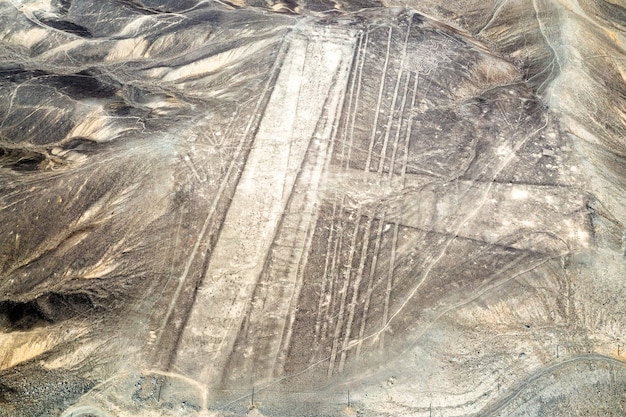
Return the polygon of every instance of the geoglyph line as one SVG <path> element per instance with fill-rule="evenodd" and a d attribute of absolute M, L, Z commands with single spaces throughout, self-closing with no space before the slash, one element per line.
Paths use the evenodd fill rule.
<path fill-rule="evenodd" d="M 351 116 L 350 139 L 346 161 L 346 166 L 349 167 L 349 162 L 351 158 L 354 141 L 354 132 L 356 123 L 357 111 L 360 99 L 361 91 L 363 69 L 366 58 L 366 54 L 368 46 L 369 38 L 369 31 L 365 31 L 365 39 L 360 58 L 360 64 L 358 70 L 358 78 L 356 96 L 354 109 Z M 345 136 L 344 141 L 345 143 Z"/>
<path fill-rule="evenodd" d="M 389 172 L 388 174 L 391 182 L 395 174 L 395 167 L 398 147 L 399 145 L 401 132 L 404 121 L 404 116 L 406 109 L 406 104 L 408 96 L 409 86 L 410 81 L 411 77 L 411 73 L 409 71 L 406 76 L 406 81 L 404 87 L 404 92 L 401 105 L 400 114 L 398 122 L 398 127 L 396 131 L 391 158 Z M 409 118 L 413 115 L 409 114 Z"/>
<path fill-rule="evenodd" d="M 359 357 L 361 351 L 363 338 L 364 334 L 372 295 L 373 295 L 375 274 L 377 265 L 377 262 L 380 250 L 385 221 L 384 211 L 378 221 L 378 226 L 375 245 L 373 253 L 372 264 L 370 268 L 368 285 L 365 299 L 359 333 L 358 341 L 356 351 L 356 356 Z"/>
<path fill-rule="evenodd" d="M 388 70 L 389 58 L 390 54 L 391 40 L 393 30 L 390 26 L 388 35 L 387 44 L 386 55 L 384 65 L 382 70 L 381 77 L 379 92 L 375 111 L 375 115 L 373 123 L 372 132 L 369 145 L 367 158 L 365 164 L 365 171 L 369 171 L 371 163 L 373 150 L 377 131 L 378 124 L 378 120 L 380 115 L 384 89 L 386 77 Z"/>
<path fill-rule="evenodd" d="M 389 263 L 389 269 L 387 275 L 387 284 L 384 303 L 382 323 L 382 327 L 383 329 L 387 327 L 388 323 L 389 312 L 391 295 L 393 284 L 393 274 L 395 265 L 396 251 L 398 236 L 399 225 L 395 222 L 393 230 L 393 235 L 391 249 L 391 257 Z M 380 342 L 381 349 L 384 346 L 384 333 L 381 333 Z"/>
<path fill-rule="evenodd" d="M 408 122 L 407 133 L 406 133 L 402 168 L 401 173 L 402 184 L 405 185 L 408 163 L 408 159 L 410 140 L 411 135 L 412 131 L 413 122 L 413 118 L 412 116 L 414 111 L 416 98 L 419 84 L 419 72 L 417 72 L 414 79 L 413 94 L 411 102 Z"/>
<path fill-rule="evenodd" d="M 314 341 L 318 341 L 315 346 L 318 351 L 327 339 L 326 335 L 334 301 L 333 292 L 336 275 L 336 260 L 343 242 L 343 236 L 339 236 L 339 241 L 335 240 L 330 271 L 328 269 L 329 253 L 334 231 L 343 229 L 343 216 L 345 205 L 345 195 L 339 197 L 340 191 L 335 188 L 334 193 L 330 235 L 328 242 L 322 288 L 320 295 L 318 318 L 316 322 Z M 346 116 L 342 138 L 342 149 L 340 157 L 340 163 L 345 171 L 349 171 L 351 154 L 354 138 L 354 131 L 361 89 L 362 70 L 365 62 L 369 36 L 368 31 L 360 34 L 357 55 L 355 63 L 358 68 L 352 75 L 350 98 L 346 114 L 350 116 L 350 120 Z M 320 331 L 321 313 L 322 309 L 324 313 L 324 323 Z M 350 141 L 346 147 L 348 126 L 350 126 Z M 354 100 L 354 106 L 352 106 L 354 89 L 356 85 L 356 96 Z M 336 223 L 338 219 L 341 225 L 337 228 Z M 337 215 L 337 208 L 340 209 Z"/>
<path fill-rule="evenodd" d="M 360 219 L 360 212 L 357 212 L 350 244 L 350 250 L 347 263 L 343 274 L 339 272 L 339 276 L 343 275 L 343 285 L 340 292 L 341 296 L 338 315 L 333 336 L 333 340 L 329 367 L 328 376 L 332 376 L 334 369 L 341 331 L 343 323 L 347 296 L 352 273 L 352 266 L 359 229 Z"/>
<path fill-rule="evenodd" d="M 295 321 L 300 292 L 304 282 L 304 272 L 307 262 L 320 210 L 314 207 L 317 196 L 317 191 L 322 180 L 322 175 L 327 172 L 333 152 L 340 121 L 339 113 L 343 107 L 345 95 L 345 86 L 344 82 L 345 74 L 352 63 L 345 60 L 337 73 L 344 76 L 334 77 L 324 108 L 331 109 L 330 113 L 324 116 L 322 138 L 330 138 L 330 140 L 315 140 L 319 147 L 316 160 L 313 166 L 309 168 L 310 172 L 299 176 L 305 178 L 308 183 L 305 201 L 302 206 L 303 210 L 312 209 L 308 219 L 304 219 L 306 226 L 305 236 L 306 244 L 302 249 L 295 273 L 295 285 L 290 302 L 290 310 L 288 319 L 283 327 L 281 347 L 274 365 L 277 374 L 282 374 L 293 332 L 293 325 Z"/>
<path fill-rule="evenodd" d="M 348 70 L 341 63 L 351 59 L 354 44 L 343 40 L 340 44 L 329 39 L 325 42 L 310 41 L 306 35 L 295 33 L 292 37 L 275 84 L 229 208 L 218 239 L 213 249 L 204 280 L 182 336 L 181 356 L 177 358 L 176 365 L 186 372 L 197 373 L 200 380 L 213 386 L 224 369 L 234 345 L 244 312 L 263 269 L 278 227 L 307 149 L 322 116 L 327 97 L 335 79 L 340 84 L 346 82 Z M 209 362 L 199 367 L 193 352 L 198 351 Z M 316 85 L 304 90 L 307 80 L 314 80 Z M 291 113 L 284 109 L 297 109 Z"/>
<path fill-rule="evenodd" d="M 408 42 L 411 28 L 411 24 L 409 23 L 405 37 L 400 65 L 398 67 L 398 72 L 397 79 L 395 84 L 393 97 L 391 101 L 391 106 L 387 123 L 385 127 L 385 133 L 384 140 L 379 161 L 378 171 L 379 175 L 382 175 L 387 152 L 388 144 L 392 128 L 398 94 L 400 86 L 406 59 Z M 398 131 L 400 130 L 402 118 L 402 109 L 403 105 L 400 105 L 399 120 L 397 126 Z M 403 104 L 405 102 L 406 94 L 406 89 L 404 92 Z M 390 174 L 393 167 L 390 164 Z"/>
<path fill-rule="evenodd" d="M 365 228 L 358 269 L 356 278 L 353 285 L 353 291 L 349 309 L 349 315 L 343 340 L 339 368 L 339 372 L 343 372 L 351 334 L 351 330 L 356 311 L 360 285 L 363 277 L 369 244 L 370 231 L 373 219 L 373 216 L 369 216 Z"/>
<path fill-rule="evenodd" d="M 239 161 L 239 157 L 248 138 L 258 114 L 262 103 L 269 93 L 270 87 L 278 72 L 280 59 L 285 53 L 285 44 L 283 41 L 280 48 L 279 57 L 273 65 L 271 75 L 266 83 L 253 112 L 248 120 L 245 130 L 238 144 L 223 180 L 212 203 L 195 243 L 184 269 L 181 275 L 174 295 L 171 300 L 166 314 L 159 329 L 156 345 L 159 350 L 162 349 L 162 340 L 164 333 L 168 327 L 174 307 L 180 303 L 180 295 L 189 273 L 189 271 L 217 208 L 218 204 L 228 185 L 231 177 Z"/>

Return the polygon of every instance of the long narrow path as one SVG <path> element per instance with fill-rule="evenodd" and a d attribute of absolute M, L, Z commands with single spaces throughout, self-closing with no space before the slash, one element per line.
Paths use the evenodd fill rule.
<path fill-rule="evenodd" d="M 205 276 L 200 287 L 177 349 L 177 355 L 171 368 L 198 381 L 210 389 L 218 385 L 233 349 L 254 290 L 266 266 L 267 259 L 311 141 L 329 141 L 331 129 L 319 129 L 319 122 L 329 102 L 329 94 L 340 95 L 333 87 L 346 83 L 354 40 L 327 34 L 320 28 L 319 32 L 303 34 L 293 33 L 282 66 L 263 116 L 217 241 L 210 256 Z M 325 164 L 316 163 L 314 169 L 321 170 Z M 319 176 L 306 170 L 307 175 Z M 288 316 L 288 306 L 283 315 Z M 290 287 L 295 290 L 295 281 Z"/>

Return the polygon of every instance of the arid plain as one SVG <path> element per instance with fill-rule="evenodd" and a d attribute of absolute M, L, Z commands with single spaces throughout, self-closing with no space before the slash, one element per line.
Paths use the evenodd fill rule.
<path fill-rule="evenodd" d="M 622 0 L 304 1 L 9 0 L 0 4 L 0 416 L 579 416 L 623 416 L 626 411 L 626 5 Z"/>

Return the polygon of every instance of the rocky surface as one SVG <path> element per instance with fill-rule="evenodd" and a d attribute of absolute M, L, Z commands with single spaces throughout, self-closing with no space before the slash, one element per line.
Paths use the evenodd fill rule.
<path fill-rule="evenodd" d="M 11 0 L 0 3 L 0 416 L 225 416 L 238 415 L 293 416 L 359 415 L 368 416 L 618 416 L 626 413 L 626 279 L 626 125 L 625 6 L 622 2 L 569 0 L 329 2 Z"/>

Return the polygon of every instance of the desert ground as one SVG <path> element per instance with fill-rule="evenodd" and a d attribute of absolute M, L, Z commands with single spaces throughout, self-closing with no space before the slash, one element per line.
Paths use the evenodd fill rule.
<path fill-rule="evenodd" d="M 624 416 L 626 409 L 626 4 L 621 0 L 354 0 L 171 0 L 0 0 L 0 417 L 223 416 Z"/>

